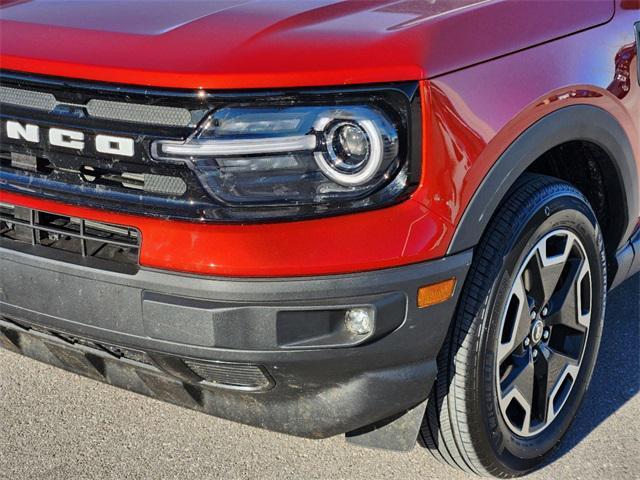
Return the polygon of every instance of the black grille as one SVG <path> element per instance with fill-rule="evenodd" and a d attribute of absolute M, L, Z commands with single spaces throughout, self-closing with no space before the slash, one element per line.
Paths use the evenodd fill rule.
<path fill-rule="evenodd" d="M 137 271 L 140 242 L 140 235 L 136 228 L 93 221 L 0 203 L 0 246 L 7 248 L 78 264 L 126 273 L 133 273 Z"/>
<path fill-rule="evenodd" d="M 262 390 L 267 389 L 273 386 L 273 381 L 266 371 L 260 366 L 254 365 L 224 362 L 207 362 L 195 360 L 184 360 L 185 363 L 192 371 L 206 382 L 211 384 L 248 390 Z"/>
<path fill-rule="evenodd" d="M 0 118 L 3 124 L 9 122 L 34 125 L 40 130 L 37 142 L 9 137 L 5 125 L 0 126 L 0 188 L 19 193 L 57 199 L 72 204 L 167 218 L 194 219 L 210 218 L 214 213 L 208 211 L 219 207 L 203 188 L 195 173 L 187 165 L 156 162 L 149 155 L 150 143 L 157 138 L 181 140 L 192 134 L 197 124 L 213 106 L 211 98 L 201 98 L 194 90 L 173 91 L 97 83 L 0 71 Z M 133 155 L 127 156 L 101 153 L 96 148 L 95 139 L 98 134 L 133 139 Z M 52 127 L 81 132 L 83 147 L 79 150 L 51 145 L 47 133 Z"/>
<path fill-rule="evenodd" d="M 191 112 L 184 108 L 133 103 L 91 99 L 85 104 L 78 104 L 70 102 L 59 102 L 53 94 L 29 89 L 15 88 L 0 85 L 0 103 L 51 113 L 74 110 L 88 116 L 106 120 L 178 127 L 194 127 L 197 119 L 192 117 Z"/>
<path fill-rule="evenodd" d="M 10 151 L 12 147 L 8 146 L 6 151 L 0 148 L 0 167 L 22 174 L 32 175 L 37 174 L 43 178 L 62 180 L 66 178 L 72 183 L 77 183 L 90 187 L 99 186 L 131 192 L 144 192 L 148 194 L 169 197 L 179 197 L 187 193 L 187 184 L 181 177 L 173 174 L 169 175 L 163 175 L 146 172 L 136 173 L 136 169 L 123 170 L 121 165 L 109 166 L 103 166 L 91 165 L 92 161 L 75 161 L 54 163 L 50 154 L 41 156 Z"/>

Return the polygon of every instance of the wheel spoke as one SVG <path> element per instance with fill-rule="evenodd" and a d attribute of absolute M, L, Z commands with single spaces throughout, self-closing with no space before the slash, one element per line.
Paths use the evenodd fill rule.
<path fill-rule="evenodd" d="M 561 406 L 556 403 L 557 395 L 564 393 L 560 391 L 566 377 L 570 376 L 572 381 L 575 381 L 575 376 L 578 370 L 579 362 L 569 356 L 563 354 L 545 345 L 541 345 L 540 350 L 541 354 L 538 359 L 535 366 L 536 387 L 536 396 L 535 400 L 536 408 L 536 416 L 542 421 L 550 422 L 554 418 Z"/>
<path fill-rule="evenodd" d="M 586 262 L 579 258 L 572 258 L 567 261 L 564 278 L 558 289 L 549 300 L 548 307 L 548 313 L 546 321 L 548 326 L 562 325 L 580 332 L 585 332 L 588 324 L 583 314 L 583 307 L 578 308 L 578 303 L 582 300 L 578 298 L 579 285 L 585 274 Z M 588 310 L 590 314 L 590 304 Z"/>
<path fill-rule="evenodd" d="M 523 344 L 522 343 L 529 333 L 531 322 L 529 304 L 529 300 L 526 293 L 522 279 L 523 278 L 519 278 L 513 288 L 511 295 L 510 302 L 507 308 L 507 317 L 501 333 L 502 337 L 499 345 L 498 354 L 498 361 L 500 365 L 507 357 Z"/>
<path fill-rule="evenodd" d="M 539 250 L 530 261 L 524 273 L 527 281 L 529 293 L 536 305 L 540 307 L 546 304 L 552 296 L 556 289 L 564 268 L 564 262 L 560 263 L 549 262 L 546 267 L 543 263 L 542 255 Z"/>
<path fill-rule="evenodd" d="M 504 380 L 501 384 L 501 397 L 500 402 L 504 410 L 507 410 L 512 402 L 517 402 L 521 409 L 522 413 L 522 422 L 520 427 L 523 434 L 528 434 L 531 428 L 532 410 L 532 400 L 534 393 L 534 378 L 535 371 L 533 362 L 528 351 L 516 358 L 510 371 Z"/>
<path fill-rule="evenodd" d="M 517 389 L 529 402 L 532 397 L 534 384 L 534 364 L 530 357 L 529 352 L 526 352 L 517 358 L 510 372 L 501 384 L 505 397 L 509 394 L 512 389 Z"/>

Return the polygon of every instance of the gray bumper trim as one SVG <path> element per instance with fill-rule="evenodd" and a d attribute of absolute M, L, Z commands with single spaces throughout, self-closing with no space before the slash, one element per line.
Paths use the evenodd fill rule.
<path fill-rule="evenodd" d="M 470 251 L 432 262 L 360 274 L 307 278 L 251 279 L 204 278 L 142 269 L 135 275 L 126 275 L 87 268 L 0 249 L 0 315 L 12 320 L 36 325 L 54 333 L 58 332 L 145 352 L 155 362 L 154 371 L 168 382 L 167 386 L 153 391 L 153 396 L 239 422 L 306 437 L 324 437 L 355 430 L 411 408 L 425 400 L 436 374 L 436 357 L 448 328 L 472 255 Z M 337 348 L 301 348 L 277 344 L 277 316 L 259 315 L 254 312 L 293 309 L 312 312 L 363 304 L 373 306 L 390 327 L 360 344 L 347 344 Z M 274 381 L 273 389 L 257 392 L 232 391 L 200 384 L 175 365 L 185 359 L 217 362 L 235 362 L 263 366 Z M 176 324 L 164 333 L 153 332 L 145 322 L 143 300 L 149 296 L 154 299 L 183 299 L 188 309 L 196 307 L 193 319 L 183 311 L 167 309 Z M 419 286 L 454 277 L 459 280 L 454 296 L 446 302 L 424 309 L 416 308 L 416 294 Z M 80 361 L 63 364 L 33 349 L 21 348 L 14 342 L 14 348 L 29 356 L 126 388 L 133 384 L 116 376 L 88 374 Z M 214 332 L 213 345 L 189 335 L 190 323 L 198 319 L 209 322 Z M 190 395 L 204 395 L 207 399 L 194 407 L 190 402 L 175 401 L 173 392 L 175 382 Z M 80 351 L 80 356 L 92 365 L 91 356 L 73 346 L 65 345 L 62 350 Z M 33 331 L 22 331 L 14 325 L 19 337 L 33 337 Z M 133 366 L 146 376 L 150 366 Z M 106 364 L 122 362 L 106 354 Z M 148 387 L 133 390 L 150 395 Z M 178 308 L 182 302 L 173 302 L 173 309 Z"/>

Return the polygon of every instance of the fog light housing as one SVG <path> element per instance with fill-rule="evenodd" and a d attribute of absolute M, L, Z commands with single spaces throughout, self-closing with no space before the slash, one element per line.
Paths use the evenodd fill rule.
<path fill-rule="evenodd" d="M 366 335 L 372 333 L 374 326 L 374 321 L 372 313 L 368 310 L 363 308 L 354 308 L 347 311 L 345 315 L 345 325 L 347 330 L 354 335 Z"/>

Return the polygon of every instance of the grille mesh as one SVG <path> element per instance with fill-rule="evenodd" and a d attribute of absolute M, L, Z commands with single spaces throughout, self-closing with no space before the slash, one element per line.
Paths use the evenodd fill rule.
<path fill-rule="evenodd" d="M 273 381 L 263 369 L 262 367 L 256 365 L 222 362 L 207 362 L 185 359 L 184 362 L 190 369 L 208 383 L 219 384 L 240 389 L 253 390 L 266 389 L 273 386 Z"/>
<path fill-rule="evenodd" d="M 48 112 L 53 111 L 57 104 L 55 97 L 51 94 L 39 92 L 18 89 L 4 86 L 0 86 L 0 103 L 13 105 L 21 107 L 26 107 L 39 110 L 43 110 Z"/>
<path fill-rule="evenodd" d="M 181 178 L 162 175 L 148 174 L 144 174 L 144 186 L 146 191 L 157 193 L 161 193 L 177 195 L 182 195 L 187 192 L 187 187 L 185 183 Z"/>
<path fill-rule="evenodd" d="M 98 118 L 105 119 L 128 122 L 172 126 L 189 126 L 191 123 L 191 115 L 188 110 L 174 107 L 167 107 L 150 105 L 130 104 L 101 100 L 90 100 L 87 104 L 86 109 L 90 116 Z"/>
<path fill-rule="evenodd" d="M 84 108 L 91 117 L 109 120 L 154 125 L 181 127 L 193 126 L 190 111 L 182 108 L 119 102 L 104 100 L 92 99 L 87 102 L 86 106 L 57 101 L 54 94 L 14 88 L 0 85 L 0 103 L 49 112 L 54 111 L 59 105 L 66 105 Z"/>

